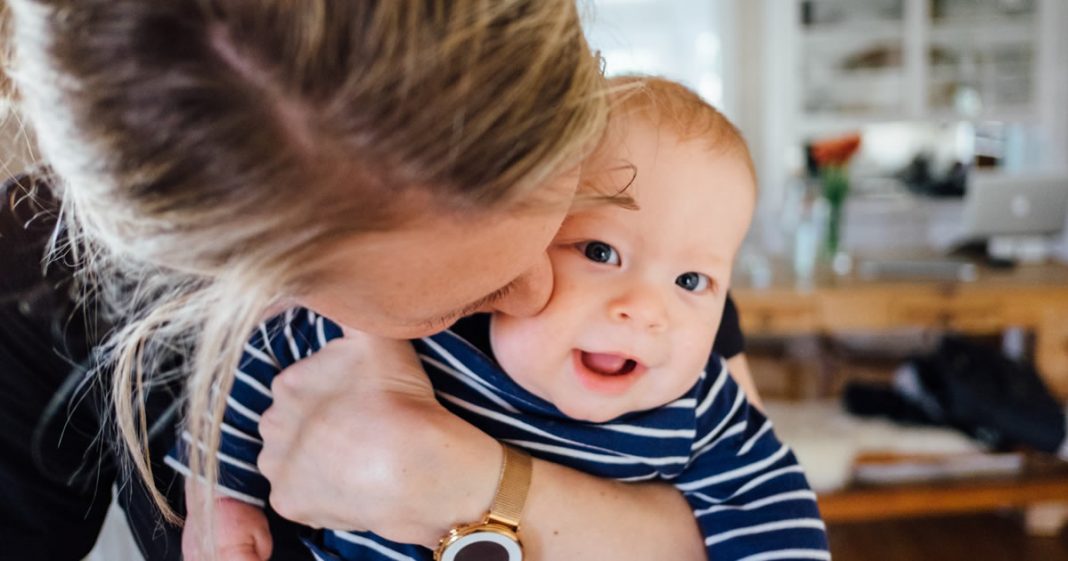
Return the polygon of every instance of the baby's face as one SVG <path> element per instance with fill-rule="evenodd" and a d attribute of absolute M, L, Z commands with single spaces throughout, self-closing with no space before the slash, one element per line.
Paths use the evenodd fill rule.
<path fill-rule="evenodd" d="M 617 145 L 588 167 L 593 170 L 587 180 L 624 186 L 634 171 L 620 167 L 632 163 L 638 173 L 628 192 L 641 208 L 632 211 L 609 204 L 576 213 L 567 218 L 549 250 L 556 286 L 547 307 L 535 317 L 494 316 L 491 333 L 494 352 L 504 370 L 525 389 L 552 403 L 569 417 L 596 422 L 608 421 L 628 412 L 655 408 L 677 399 L 695 383 L 706 363 L 721 318 L 735 254 L 743 239 L 753 213 L 755 188 L 749 168 L 740 156 L 732 152 L 710 150 L 702 140 L 679 142 L 674 135 L 633 120 L 626 127 Z"/>

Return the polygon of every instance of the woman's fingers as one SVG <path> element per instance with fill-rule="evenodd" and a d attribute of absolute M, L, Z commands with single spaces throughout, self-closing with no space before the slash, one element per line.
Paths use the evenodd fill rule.
<path fill-rule="evenodd" d="M 431 545 L 454 523 L 477 518 L 489 504 L 500 466 L 500 446 L 489 437 L 445 410 L 435 399 L 433 390 L 410 343 L 348 333 L 284 372 L 274 381 L 274 404 L 261 416 L 260 429 L 264 445 L 257 464 L 272 485 L 271 504 L 283 516 L 312 526 L 373 531 L 393 541 Z"/>

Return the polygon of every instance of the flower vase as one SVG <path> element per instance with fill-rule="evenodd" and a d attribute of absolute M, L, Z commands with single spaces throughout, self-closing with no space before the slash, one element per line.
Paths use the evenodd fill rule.
<path fill-rule="evenodd" d="M 848 273 L 851 268 L 851 261 L 842 249 L 842 234 L 844 207 L 849 191 L 848 175 L 844 166 L 829 166 L 822 170 L 823 197 L 828 201 L 828 220 L 826 232 L 826 255 L 831 260 L 834 271 L 840 274 Z"/>

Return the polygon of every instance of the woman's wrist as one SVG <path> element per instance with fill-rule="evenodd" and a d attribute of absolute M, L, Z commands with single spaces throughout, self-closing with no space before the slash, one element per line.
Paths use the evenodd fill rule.
<path fill-rule="evenodd" d="M 627 484 L 599 478 L 542 460 L 534 459 L 531 480 L 525 508 L 520 519 L 520 533 L 526 558 L 535 561 L 611 558 L 622 561 L 668 558 L 683 560 L 705 559 L 703 540 L 689 505 L 677 490 L 666 484 Z M 477 521 L 487 512 L 495 495 L 503 457 L 501 443 L 442 409 L 443 418 L 434 423 L 440 442 L 441 487 L 450 491 L 439 494 L 436 504 L 426 504 L 424 516 L 441 516 L 439 538 L 456 526 Z M 627 537 L 647 536 L 650 543 L 636 543 Z M 423 543 L 429 547 L 436 547 L 435 543 Z"/>
<path fill-rule="evenodd" d="M 479 520 L 489 509 L 495 496 L 503 458 L 503 449 L 501 443 L 459 418 L 445 411 L 445 418 L 434 425 L 439 429 L 441 446 L 438 447 L 442 478 L 442 492 L 439 499 L 440 503 L 433 506 L 426 514 L 439 517 L 439 538 L 458 525 L 466 524 Z"/>

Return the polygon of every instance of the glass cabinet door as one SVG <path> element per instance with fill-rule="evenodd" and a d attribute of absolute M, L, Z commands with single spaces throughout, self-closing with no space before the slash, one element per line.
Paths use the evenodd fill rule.
<path fill-rule="evenodd" d="M 903 0 L 803 0 L 800 5 L 801 31 L 801 97 L 803 112 L 813 117 L 824 116 L 874 118 L 901 114 L 904 110 L 906 79 L 904 59 L 904 17 Z"/>
<path fill-rule="evenodd" d="M 927 104 L 932 114 L 950 113 L 965 117 L 1025 113 L 1034 101 L 1037 89 L 1036 78 L 1038 24 L 1034 0 L 931 0 L 931 26 L 929 47 L 927 51 L 928 79 Z"/>

